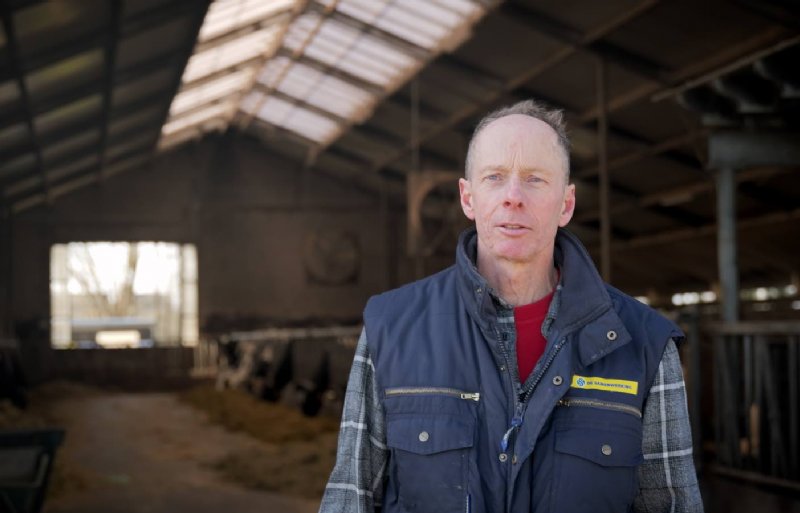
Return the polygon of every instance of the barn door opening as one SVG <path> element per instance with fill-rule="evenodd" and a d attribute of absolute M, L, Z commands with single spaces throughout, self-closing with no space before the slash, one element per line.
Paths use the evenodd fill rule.
<path fill-rule="evenodd" d="M 50 287 L 51 291 L 51 341 L 54 348 L 130 348 L 185 345 L 196 345 L 198 339 L 197 292 L 197 257 L 194 245 L 160 242 L 73 242 L 66 244 L 54 244 L 51 249 Z"/>

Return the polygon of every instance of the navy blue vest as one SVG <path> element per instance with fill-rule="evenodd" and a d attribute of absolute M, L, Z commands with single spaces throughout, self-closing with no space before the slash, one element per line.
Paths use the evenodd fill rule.
<path fill-rule="evenodd" d="M 387 423 L 387 444 L 390 454 L 383 512 L 528 512 L 577 513 L 628 512 L 638 492 L 637 467 L 642 461 L 642 410 L 668 338 L 682 338 L 679 328 L 646 306 L 603 283 L 581 243 L 565 230 L 558 231 L 555 258 L 561 274 L 558 313 L 547 334 L 547 349 L 522 389 L 499 331 L 496 308 L 484 279 L 477 272 L 468 248 L 475 248 L 473 227 L 460 237 L 455 265 L 431 277 L 369 299 L 364 315 L 365 327 Z"/>

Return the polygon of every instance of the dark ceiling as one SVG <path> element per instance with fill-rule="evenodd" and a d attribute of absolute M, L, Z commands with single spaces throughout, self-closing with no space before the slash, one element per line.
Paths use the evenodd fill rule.
<path fill-rule="evenodd" d="M 365 122 L 355 124 L 329 145 L 319 146 L 259 121 L 231 124 L 229 130 L 260 139 L 268 150 L 372 192 L 387 190 L 399 204 L 406 200 L 406 176 L 412 169 L 459 172 L 471 129 L 481 115 L 494 107 L 532 96 L 566 110 L 572 141 L 572 173 L 578 188 L 578 209 L 571 226 L 596 256 L 599 249 L 598 127 L 602 118 L 599 100 L 605 96 L 614 284 L 632 293 L 704 290 L 717 281 L 714 171 L 707 164 L 708 136 L 722 131 L 798 134 L 800 112 L 800 8 L 795 1 L 521 0 L 483 3 L 489 11 L 456 50 L 435 56 L 414 78 L 383 98 Z M 143 165 L 158 153 L 158 141 L 208 6 L 206 1 L 19 1 L 3 1 L 0 37 L 0 184 L 2 203 L 10 213 L 40 207 L 77 188 Z M 738 172 L 739 267 L 742 285 L 786 284 L 800 269 L 800 174 L 796 165 L 749 167 Z M 371 26 L 370 34 L 397 45 L 397 37 Z M 337 77 L 359 87 L 367 87 L 359 77 L 338 72 Z M 359 24 L 338 11 L 334 16 L 354 26 Z M 438 195 L 445 199 L 453 198 L 453 188 Z M 320 8 L 311 0 L 304 9 Z"/>

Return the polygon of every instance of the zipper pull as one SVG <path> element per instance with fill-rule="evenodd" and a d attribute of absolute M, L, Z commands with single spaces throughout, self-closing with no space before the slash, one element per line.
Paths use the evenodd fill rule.
<path fill-rule="evenodd" d="M 461 393 L 459 398 L 466 400 L 479 401 L 480 397 L 480 393 Z"/>
<path fill-rule="evenodd" d="M 511 434 L 522 425 L 522 420 L 523 420 L 521 416 L 515 416 L 512 420 L 510 428 L 506 431 L 501 441 L 500 446 L 502 453 L 507 451 Z"/>

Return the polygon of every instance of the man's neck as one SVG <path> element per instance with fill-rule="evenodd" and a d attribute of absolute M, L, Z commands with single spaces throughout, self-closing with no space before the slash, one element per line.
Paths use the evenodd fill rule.
<path fill-rule="evenodd" d="M 548 295 L 557 285 L 557 272 L 554 266 L 552 252 L 548 258 L 537 259 L 532 262 L 521 263 L 503 260 L 490 260 L 482 257 L 479 248 L 478 253 L 478 271 L 485 278 L 492 289 L 505 301 L 514 306 L 519 306 L 532 303 Z"/>

